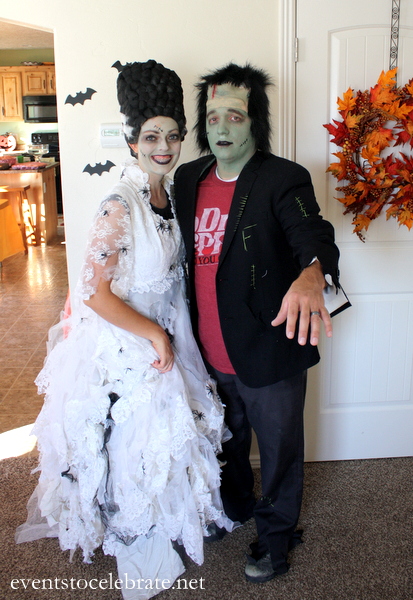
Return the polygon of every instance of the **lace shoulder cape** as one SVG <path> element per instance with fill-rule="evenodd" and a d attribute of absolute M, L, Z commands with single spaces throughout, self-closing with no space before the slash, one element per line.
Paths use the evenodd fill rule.
<path fill-rule="evenodd" d="M 152 210 L 150 202 L 151 195 L 148 175 L 141 170 L 136 160 L 132 158 L 125 166 L 120 180 L 102 201 L 95 217 L 91 228 L 81 275 L 77 289 L 77 296 L 85 300 L 95 293 L 100 278 L 112 281 L 112 291 L 124 299 L 129 292 L 141 292 L 153 291 L 161 293 L 169 289 L 173 281 L 183 277 L 183 245 L 176 217 L 170 178 L 164 178 L 163 186 L 171 201 L 174 219 L 165 219 Z"/>

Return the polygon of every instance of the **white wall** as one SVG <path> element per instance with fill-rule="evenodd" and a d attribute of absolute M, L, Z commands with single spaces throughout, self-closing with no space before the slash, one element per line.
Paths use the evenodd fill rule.
<path fill-rule="evenodd" d="M 127 150 L 101 148 L 99 141 L 99 123 L 119 122 L 116 88 L 117 71 L 110 66 L 118 60 L 122 63 L 147 60 L 152 58 L 177 71 L 183 81 L 188 125 L 191 130 L 194 119 L 194 84 L 200 74 L 221 66 L 232 60 L 241 64 L 248 61 L 268 71 L 278 83 L 278 0 L 267 0 L 241 3 L 235 0 L 159 0 L 155 3 L 144 0 L 88 0 L 53 0 L 21 0 L 17 2 L 2 5 L 0 19 L 53 31 L 55 35 L 55 54 L 65 220 L 70 282 L 73 287 L 80 269 L 89 225 L 100 200 L 119 175 L 119 165 L 128 155 Z M 82 173 L 85 165 L 111 160 L 117 167 L 101 176 Z M 98 92 L 82 105 L 65 104 L 66 97 L 89 87 Z M 196 156 L 192 135 L 188 135 L 184 144 L 181 160 L 186 161 Z M 271 92 L 272 110 L 275 118 L 277 110 L 277 87 Z"/>

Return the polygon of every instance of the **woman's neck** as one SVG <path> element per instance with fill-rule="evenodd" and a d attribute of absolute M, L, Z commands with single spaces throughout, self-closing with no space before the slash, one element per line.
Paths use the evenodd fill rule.
<path fill-rule="evenodd" d="M 149 175 L 149 181 L 151 196 L 150 200 L 151 204 L 159 208 L 165 208 L 167 205 L 167 196 L 164 188 L 162 184 L 163 176 L 159 178 Z"/>

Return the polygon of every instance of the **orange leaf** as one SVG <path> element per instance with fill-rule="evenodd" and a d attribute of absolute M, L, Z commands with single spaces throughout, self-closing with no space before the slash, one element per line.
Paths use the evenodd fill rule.
<path fill-rule="evenodd" d="M 402 120 L 411 112 L 412 108 L 412 107 L 406 104 L 402 104 L 400 107 L 400 100 L 396 101 L 398 102 L 394 102 L 389 105 L 386 109 L 389 114 L 393 115 L 398 119 Z"/>
<path fill-rule="evenodd" d="M 337 198 L 341 203 L 348 207 L 357 202 L 357 197 L 353 195 L 345 195 L 347 196 Z"/>
<path fill-rule="evenodd" d="M 339 152 L 333 154 L 340 159 L 340 163 L 331 163 L 328 168 L 326 172 L 330 172 L 339 180 L 345 178 L 346 174 L 346 170 L 347 164 L 346 159 L 343 153 Z"/>
<path fill-rule="evenodd" d="M 359 214 L 353 221 L 353 225 L 355 225 L 354 231 L 355 233 L 360 232 L 365 228 L 366 232 L 371 222 L 371 219 L 367 216 L 363 214 Z"/>
<path fill-rule="evenodd" d="M 385 128 L 381 127 L 377 130 L 373 130 L 368 136 L 366 140 L 367 145 L 379 147 L 380 151 L 389 146 L 389 142 L 393 139 L 392 130 Z"/>
<path fill-rule="evenodd" d="M 411 79 L 406 86 L 406 89 L 408 93 L 412 96 L 413 96 L 413 79 Z"/>
<path fill-rule="evenodd" d="M 377 162 L 380 161 L 380 150 L 379 146 L 374 146 L 370 143 L 367 147 L 363 147 L 362 149 L 361 156 L 365 159 L 372 165 Z"/>
<path fill-rule="evenodd" d="M 354 188 L 361 193 L 360 199 L 364 199 L 368 194 L 370 190 L 370 185 L 366 182 L 362 181 L 358 181 L 355 185 Z"/>
<path fill-rule="evenodd" d="M 396 84 L 396 80 L 395 80 L 398 68 L 393 69 L 386 72 L 382 71 L 378 79 L 378 85 L 384 88 L 385 87 L 394 87 Z"/>
<path fill-rule="evenodd" d="M 352 129 L 356 127 L 359 123 L 362 118 L 362 115 L 357 115 L 347 114 L 344 120 L 346 125 L 348 129 Z"/>
<path fill-rule="evenodd" d="M 400 210 L 397 216 L 399 223 L 404 225 L 408 227 L 409 231 L 413 225 L 413 214 L 406 208 L 401 210 Z"/>
<path fill-rule="evenodd" d="M 351 88 L 347 88 L 349 89 L 344 93 L 343 98 L 344 99 L 337 98 L 337 102 L 339 110 L 340 111 L 344 111 L 345 115 L 346 116 L 349 111 L 353 109 L 356 103 L 356 99 L 353 95 L 353 91 Z"/>
<path fill-rule="evenodd" d="M 394 79 L 397 68 L 386 72 L 382 71 L 381 75 L 379 76 L 377 84 L 370 90 L 370 98 L 373 106 L 380 108 L 383 104 L 389 104 L 395 100 L 395 90 L 394 90 L 396 83 Z"/>

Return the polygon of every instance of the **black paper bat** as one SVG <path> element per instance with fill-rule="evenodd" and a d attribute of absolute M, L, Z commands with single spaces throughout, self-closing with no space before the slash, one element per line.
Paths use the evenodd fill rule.
<path fill-rule="evenodd" d="M 103 172 L 109 172 L 112 167 L 117 166 L 112 162 L 108 160 L 107 160 L 105 164 L 101 163 L 97 163 L 93 166 L 89 164 L 83 169 L 83 172 L 86 172 L 90 174 L 90 175 L 97 174 L 101 176 Z"/>
<path fill-rule="evenodd" d="M 121 72 L 126 65 L 122 65 L 120 61 L 118 59 L 112 66 L 112 68 L 115 68 L 119 71 L 117 72 Z"/>
<path fill-rule="evenodd" d="M 86 100 L 91 99 L 92 95 L 97 92 L 91 88 L 87 88 L 85 92 L 78 92 L 75 96 L 69 95 L 68 95 L 66 99 L 65 104 L 70 104 L 74 105 L 79 103 L 83 105 L 85 101 Z"/>

